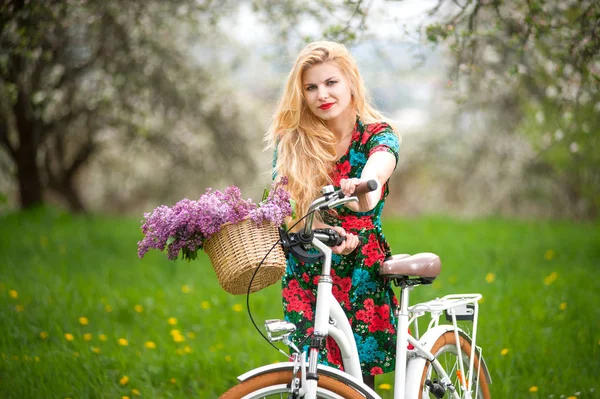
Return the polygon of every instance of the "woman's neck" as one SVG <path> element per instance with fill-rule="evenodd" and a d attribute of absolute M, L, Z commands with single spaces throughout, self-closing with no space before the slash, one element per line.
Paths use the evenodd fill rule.
<path fill-rule="evenodd" d="M 355 126 L 356 120 L 356 113 L 352 110 L 348 110 L 351 112 L 345 112 L 336 118 L 332 120 L 327 121 L 328 128 L 332 131 L 338 142 L 342 141 L 346 137 L 353 132 Z"/>

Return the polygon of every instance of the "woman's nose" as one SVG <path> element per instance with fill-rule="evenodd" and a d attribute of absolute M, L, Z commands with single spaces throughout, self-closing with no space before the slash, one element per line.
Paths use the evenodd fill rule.
<path fill-rule="evenodd" d="M 328 98 L 328 93 L 327 88 L 323 86 L 318 88 L 318 96 L 319 100 L 323 100 Z"/>

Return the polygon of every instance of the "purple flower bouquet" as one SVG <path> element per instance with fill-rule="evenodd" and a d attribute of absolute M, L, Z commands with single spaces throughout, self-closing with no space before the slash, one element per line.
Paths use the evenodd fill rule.
<path fill-rule="evenodd" d="M 140 259 L 151 249 L 166 250 L 167 257 L 172 260 L 176 260 L 181 252 L 182 259 L 190 261 L 196 259 L 198 250 L 202 250 L 206 242 L 228 224 L 237 224 L 248 219 L 252 220 L 257 226 L 265 222 L 269 222 L 276 226 L 282 225 L 287 217 L 291 216 L 293 211 L 290 195 L 284 188 L 288 179 L 284 177 L 273 183 L 271 190 L 266 191 L 262 201 L 256 205 L 251 199 L 242 199 L 240 190 L 235 186 L 230 186 L 222 192 L 210 188 L 197 200 L 183 199 L 171 207 L 163 205 L 156 208 L 150 213 L 145 213 L 143 223 L 141 227 L 144 237 L 138 244 L 138 255 Z"/>

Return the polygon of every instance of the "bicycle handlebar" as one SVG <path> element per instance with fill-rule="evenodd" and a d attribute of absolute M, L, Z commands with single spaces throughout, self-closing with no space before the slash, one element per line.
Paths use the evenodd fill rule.
<path fill-rule="evenodd" d="M 314 213 L 317 209 L 324 210 L 333 209 L 350 202 L 358 201 L 357 195 L 362 195 L 377 189 L 378 185 L 375 180 L 369 180 L 360 183 L 356 186 L 353 195 L 354 196 L 346 197 L 341 190 L 333 191 L 335 192 L 326 193 L 321 197 L 315 200 L 310 206 L 307 212 L 307 215 L 302 235 L 309 241 L 312 237 L 312 228 L 314 217 Z"/>
<path fill-rule="evenodd" d="M 376 190 L 378 186 L 377 182 L 374 180 L 370 180 L 359 183 L 357 186 L 356 185 L 353 195 L 357 195 L 356 196 L 365 194 Z"/>

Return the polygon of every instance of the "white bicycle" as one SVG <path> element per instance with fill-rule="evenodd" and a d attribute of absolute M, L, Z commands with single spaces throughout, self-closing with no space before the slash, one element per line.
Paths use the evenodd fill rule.
<path fill-rule="evenodd" d="M 464 294 L 450 295 L 409 306 L 409 294 L 416 286 L 431 284 L 440 273 L 441 261 L 434 253 L 422 253 L 414 255 L 395 255 L 385 261 L 380 270 L 381 277 L 392 280 L 401 288 L 397 332 L 394 398 L 443 398 L 446 394 L 455 399 L 489 399 L 490 376 L 480 347 L 476 347 L 479 294 Z M 281 341 L 290 347 L 292 352 L 291 361 L 266 365 L 252 370 L 238 377 L 239 383 L 223 394 L 221 398 L 247 399 L 276 397 L 313 399 L 318 398 L 381 398 L 378 394 L 363 383 L 358 352 L 351 326 L 341 306 L 332 294 L 331 261 L 332 252 L 330 246 L 339 245 L 341 238 L 333 229 L 311 229 L 315 211 L 335 208 L 352 201 L 358 201 L 357 197 L 344 197 L 344 193 L 329 186 L 323 188 L 321 197 L 312 203 L 307 213 L 304 229 L 297 233 L 281 232 L 283 247 L 300 257 L 320 256 L 322 267 L 317 290 L 314 331 L 308 351 L 302 352 L 289 338 L 296 328 L 293 324 L 282 320 L 266 320 L 267 339 L 272 343 Z M 326 336 L 331 336 L 339 346 L 343 361 L 344 371 L 317 363 L 319 352 L 324 347 Z M 374 180 L 357 187 L 355 195 L 373 190 L 378 186 Z M 426 330 L 420 336 L 417 320 L 427 314 L 431 317 Z M 470 334 L 457 323 L 470 322 Z M 319 254 L 315 255 L 306 250 L 310 246 L 319 250 Z M 407 333 L 410 326 L 412 334 Z"/>

